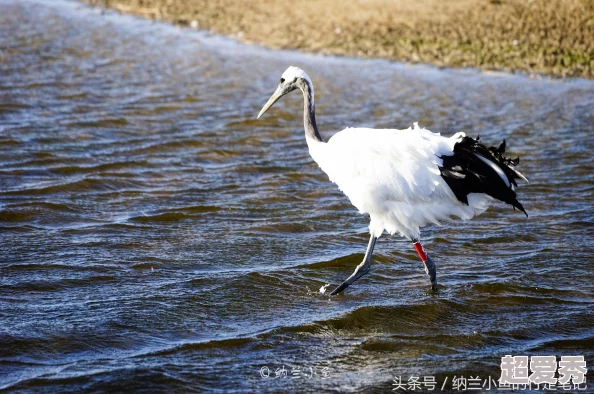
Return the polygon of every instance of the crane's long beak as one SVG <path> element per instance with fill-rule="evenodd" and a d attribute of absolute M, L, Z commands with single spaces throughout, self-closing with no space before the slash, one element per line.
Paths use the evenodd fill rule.
<path fill-rule="evenodd" d="M 261 110 L 257 117 L 258 120 L 275 102 L 276 102 L 283 96 L 287 93 L 283 91 L 283 90 L 280 85 L 279 85 L 268 101 Z"/>

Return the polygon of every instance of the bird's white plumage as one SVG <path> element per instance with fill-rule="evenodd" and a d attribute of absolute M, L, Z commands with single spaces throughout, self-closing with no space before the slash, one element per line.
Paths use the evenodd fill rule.
<path fill-rule="evenodd" d="M 468 205 L 459 202 L 440 174 L 441 156 L 452 156 L 454 144 L 463 138 L 465 133 L 459 133 L 449 138 L 444 137 L 420 127 L 415 123 L 414 127 L 405 130 L 385 129 L 348 128 L 336 134 L 326 143 L 307 138 L 310 154 L 320 167 L 343 192 L 360 212 L 369 214 L 371 219 L 369 228 L 372 235 L 380 237 L 384 230 L 392 234 L 398 233 L 410 239 L 419 239 L 419 228 L 427 224 L 447 221 L 454 217 L 469 219 L 487 209 L 492 198 L 484 194 L 469 194 Z"/>
<path fill-rule="evenodd" d="M 301 69 L 297 67 L 291 66 L 285 70 L 281 77 L 282 78 L 287 81 L 292 81 L 296 79 L 297 78 L 303 78 L 308 81 L 313 88 L 313 84 L 310 77 Z"/>

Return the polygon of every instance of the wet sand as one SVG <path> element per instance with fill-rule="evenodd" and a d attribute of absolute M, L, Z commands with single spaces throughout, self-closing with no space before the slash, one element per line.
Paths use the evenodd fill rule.
<path fill-rule="evenodd" d="M 258 1 L 250 0 L 85 0 L 89 4 L 111 8 L 124 12 L 232 36 L 243 42 L 256 43 L 272 48 L 294 49 L 325 54 L 383 58 L 412 63 L 425 63 L 443 67 L 475 67 L 484 70 L 518 71 L 562 77 L 594 78 L 594 0 L 451 0 L 446 2 L 438 0 L 415 1 L 363 0 L 348 2 L 333 0 L 294 0 L 290 2 L 279 0 Z"/>

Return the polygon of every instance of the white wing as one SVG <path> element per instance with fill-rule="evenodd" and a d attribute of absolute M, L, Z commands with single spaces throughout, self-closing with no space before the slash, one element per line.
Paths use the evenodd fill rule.
<path fill-rule="evenodd" d="M 311 155 L 321 168 L 339 187 L 361 213 L 369 213 L 371 218 L 370 231 L 378 237 L 384 229 L 391 233 L 398 232 L 409 238 L 419 238 L 419 227 L 431 222 L 438 223 L 453 216 L 469 219 L 475 214 L 486 209 L 485 198 L 469 200 L 469 206 L 460 203 L 440 174 L 439 168 L 442 164 L 441 155 L 452 155 L 454 144 L 463 137 L 465 133 L 459 133 L 450 138 L 446 138 L 419 127 L 415 123 L 415 127 L 403 130 L 383 129 L 349 128 L 337 133 L 326 144 L 308 140 Z"/>

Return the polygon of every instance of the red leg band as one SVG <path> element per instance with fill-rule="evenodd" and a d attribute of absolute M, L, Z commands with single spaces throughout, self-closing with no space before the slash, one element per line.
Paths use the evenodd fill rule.
<path fill-rule="evenodd" d="M 423 247 L 420 242 L 415 242 L 413 245 L 422 261 L 425 262 L 428 258 L 426 253 Z"/>

